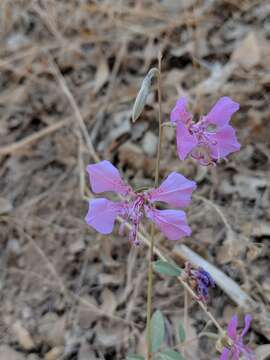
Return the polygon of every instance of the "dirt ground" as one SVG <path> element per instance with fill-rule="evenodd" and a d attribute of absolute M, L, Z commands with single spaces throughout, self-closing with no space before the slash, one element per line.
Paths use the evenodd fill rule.
<path fill-rule="evenodd" d="M 157 53 L 162 50 L 163 120 L 168 122 L 171 109 L 180 95 L 186 96 L 193 111 L 197 116 L 207 112 L 219 97 L 225 95 L 240 103 L 241 108 L 232 119 L 242 146 L 240 151 L 213 169 L 198 166 L 191 158 L 181 163 L 176 154 L 174 128 L 165 128 L 161 166 L 161 178 L 171 171 L 178 171 L 199 184 L 188 213 L 188 220 L 194 233 L 177 244 L 184 244 L 229 276 L 254 303 L 250 308 L 240 306 L 240 298 L 235 298 L 219 286 L 210 293 L 209 309 L 224 328 L 234 313 L 250 312 L 254 319 L 247 339 L 260 360 L 270 359 L 270 264 L 269 260 L 270 220 L 269 192 L 270 132 L 269 112 L 270 94 L 270 1 L 242 0 L 178 0 L 52 1 L 2 0 L 0 11 L 1 40 L 0 55 L 0 267 L 0 360 L 115 359 L 123 360 L 129 352 L 145 353 L 146 294 L 147 278 L 147 246 L 132 247 L 126 236 L 119 236 L 117 227 L 111 236 L 102 236 L 88 227 L 83 221 L 88 207 L 83 195 L 90 190 L 84 167 L 95 160 L 95 155 L 115 163 L 132 186 L 152 186 L 153 182 L 158 129 L 156 89 L 149 95 L 144 113 L 134 125 L 131 121 L 132 106 L 143 78 L 151 66 L 157 66 Z M 166 345 L 174 346 L 177 342 L 174 329 L 184 316 L 184 290 L 176 280 L 156 274 L 154 278 L 154 308 L 161 310 L 166 317 Z M 209 320 L 193 299 L 189 299 L 189 327 L 187 331 L 188 343 L 180 348 L 187 359 L 219 359 L 214 340 L 199 335 Z M 156 242 L 163 251 L 171 255 L 183 267 L 185 259 L 178 254 L 176 244 L 156 235 Z M 216 331 L 211 323 L 207 331 Z"/>

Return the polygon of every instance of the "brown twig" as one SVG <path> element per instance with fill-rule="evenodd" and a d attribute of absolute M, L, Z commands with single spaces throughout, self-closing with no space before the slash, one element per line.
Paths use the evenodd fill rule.
<path fill-rule="evenodd" d="M 86 126 L 81 113 L 73 96 L 66 83 L 65 79 L 60 71 L 58 67 L 51 57 L 49 56 L 48 58 L 52 71 L 59 83 L 63 92 L 66 96 L 67 97 L 74 112 L 76 118 L 78 122 L 79 128 L 82 133 L 87 147 L 91 157 L 92 157 L 95 162 L 97 162 L 100 160 L 94 148 L 91 140 Z"/>

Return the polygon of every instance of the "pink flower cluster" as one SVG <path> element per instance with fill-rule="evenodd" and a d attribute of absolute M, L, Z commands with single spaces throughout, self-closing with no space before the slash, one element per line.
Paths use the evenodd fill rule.
<path fill-rule="evenodd" d="M 185 178 L 183 175 L 173 172 L 166 178 L 158 188 L 140 192 L 136 192 L 122 180 L 118 170 L 108 161 L 104 160 L 96 164 L 88 165 L 87 169 L 89 176 L 91 186 L 94 193 L 115 192 L 123 197 L 123 201 L 114 202 L 104 198 L 98 198 L 89 201 L 89 209 L 85 219 L 88 225 L 89 225 L 102 234 L 108 234 L 112 232 L 116 218 L 119 214 L 125 221 L 130 221 L 132 224 L 132 228 L 129 234 L 129 238 L 134 244 L 138 244 L 138 239 L 137 234 L 139 225 L 144 215 L 149 219 L 154 222 L 158 229 L 170 240 L 177 240 L 184 236 L 190 235 L 191 231 L 187 223 L 185 212 L 181 210 L 176 210 L 166 209 L 162 210 L 156 209 L 154 203 L 158 201 L 177 207 L 185 207 L 190 203 L 192 191 L 196 188 L 196 183 Z"/>
<path fill-rule="evenodd" d="M 177 150 L 180 160 L 184 160 L 190 155 L 202 165 L 209 165 L 214 164 L 221 159 L 225 159 L 227 155 L 240 149 L 240 145 L 237 140 L 234 128 L 229 124 L 231 117 L 239 108 L 239 104 L 233 101 L 228 97 L 224 97 L 220 98 L 207 115 L 201 117 L 197 123 L 193 121 L 191 113 L 186 109 L 187 100 L 182 96 L 177 102 L 171 113 L 171 122 L 176 124 L 176 132 Z"/>

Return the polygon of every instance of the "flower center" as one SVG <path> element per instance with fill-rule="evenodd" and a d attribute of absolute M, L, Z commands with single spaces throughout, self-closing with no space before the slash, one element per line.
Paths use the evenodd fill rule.
<path fill-rule="evenodd" d="M 136 195 L 135 193 L 135 198 L 128 210 L 127 218 L 129 218 L 130 219 L 132 223 L 132 227 L 129 234 L 129 238 L 131 242 L 135 245 L 139 245 L 139 241 L 137 235 L 140 222 L 143 216 L 143 207 L 147 200 L 144 194 L 142 193 L 137 193 Z"/>
<path fill-rule="evenodd" d="M 211 134 L 216 133 L 217 128 L 215 124 L 209 124 L 207 120 L 203 116 L 199 121 L 199 122 L 195 124 L 191 124 L 189 128 L 190 132 L 196 136 L 198 142 L 198 146 L 192 151 L 192 157 L 199 161 L 203 165 L 208 165 L 213 164 L 211 157 L 211 146 L 216 146 L 218 141 L 211 139 Z"/>

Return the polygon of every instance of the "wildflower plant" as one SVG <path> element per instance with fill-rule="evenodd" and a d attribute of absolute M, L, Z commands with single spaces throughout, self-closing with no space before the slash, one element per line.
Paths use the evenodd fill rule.
<path fill-rule="evenodd" d="M 145 78 L 139 91 L 133 109 L 132 118 L 135 122 L 142 113 L 146 100 L 151 88 L 151 82 L 153 78 L 157 77 L 159 110 L 158 115 L 158 146 L 156 160 L 154 187 L 146 190 L 133 190 L 122 178 L 119 171 L 113 164 L 106 160 L 86 166 L 92 190 L 95 194 L 111 193 L 118 196 L 119 201 L 114 201 L 104 197 L 97 197 L 89 201 L 89 207 L 85 220 L 87 224 L 102 234 L 110 234 L 113 230 L 117 217 L 121 218 L 120 234 L 123 234 L 125 228 L 129 227 L 129 238 L 132 244 L 139 245 L 139 227 L 144 218 L 150 221 L 150 234 L 148 268 L 147 309 L 147 360 L 163 359 L 168 360 L 184 360 L 183 355 L 174 349 L 162 349 L 165 335 L 165 320 L 161 312 L 157 310 L 152 314 L 153 270 L 162 275 L 177 277 L 187 291 L 199 305 L 218 329 L 219 339 L 223 345 L 220 360 L 238 360 L 242 356 L 246 359 L 251 360 L 255 359 L 253 352 L 244 344 L 243 339 L 250 326 L 251 316 L 246 314 L 244 330 L 239 334 L 237 330 L 237 316 L 232 317 L 228 327 L 227 334 L 207 308 L 207 302 L 209 298 L 209 289 L 216 287 L 212 275 L 202 268 L 193 268 L 190 264 L 186 264 L 185 269 L 181 269 L 177 265 L 167 261 L 166 257 L 159 252 L 160 260 L 153 262 L 155 231 L 156 227 L 168 240 L 178 240 L 191 234 L 191 230 L 187 222 L 186 215 L 182 209 L 190 204 L 192 193 L 196 188 L 196 182 L 186 179 L 183 175 L 173 171 L 159 184 L 159 174 L 163 127 L 166 123 L 162 123 L 161 65 L 161 59 L 159 55 L 159 66 L 150 70 Z M 221 159 L 226 159 L 228 155 L 240 149 L 234 128 L 230 124 L 231 117 L 239 108 L 239 104 L 228 97 L 223 97 L 219 99 L 207 115 L 201 117 L 198 122 L 194 122 L 192 114 L 187 110 L 187 98 L 181 97 L 177 102 L 170 115 L 170 124 L 176 126 L 176 136 L 177 150 L 180 160 L 184 160 L 190 156 L 204 166 L 216 165 Z M 178 337 L 181 343 L 185 344 L 185 330 L 183 325 L 180 321 Z M 128 355 L 127 360 L 144 360 L 144 357 L 137 355 Z"/>

